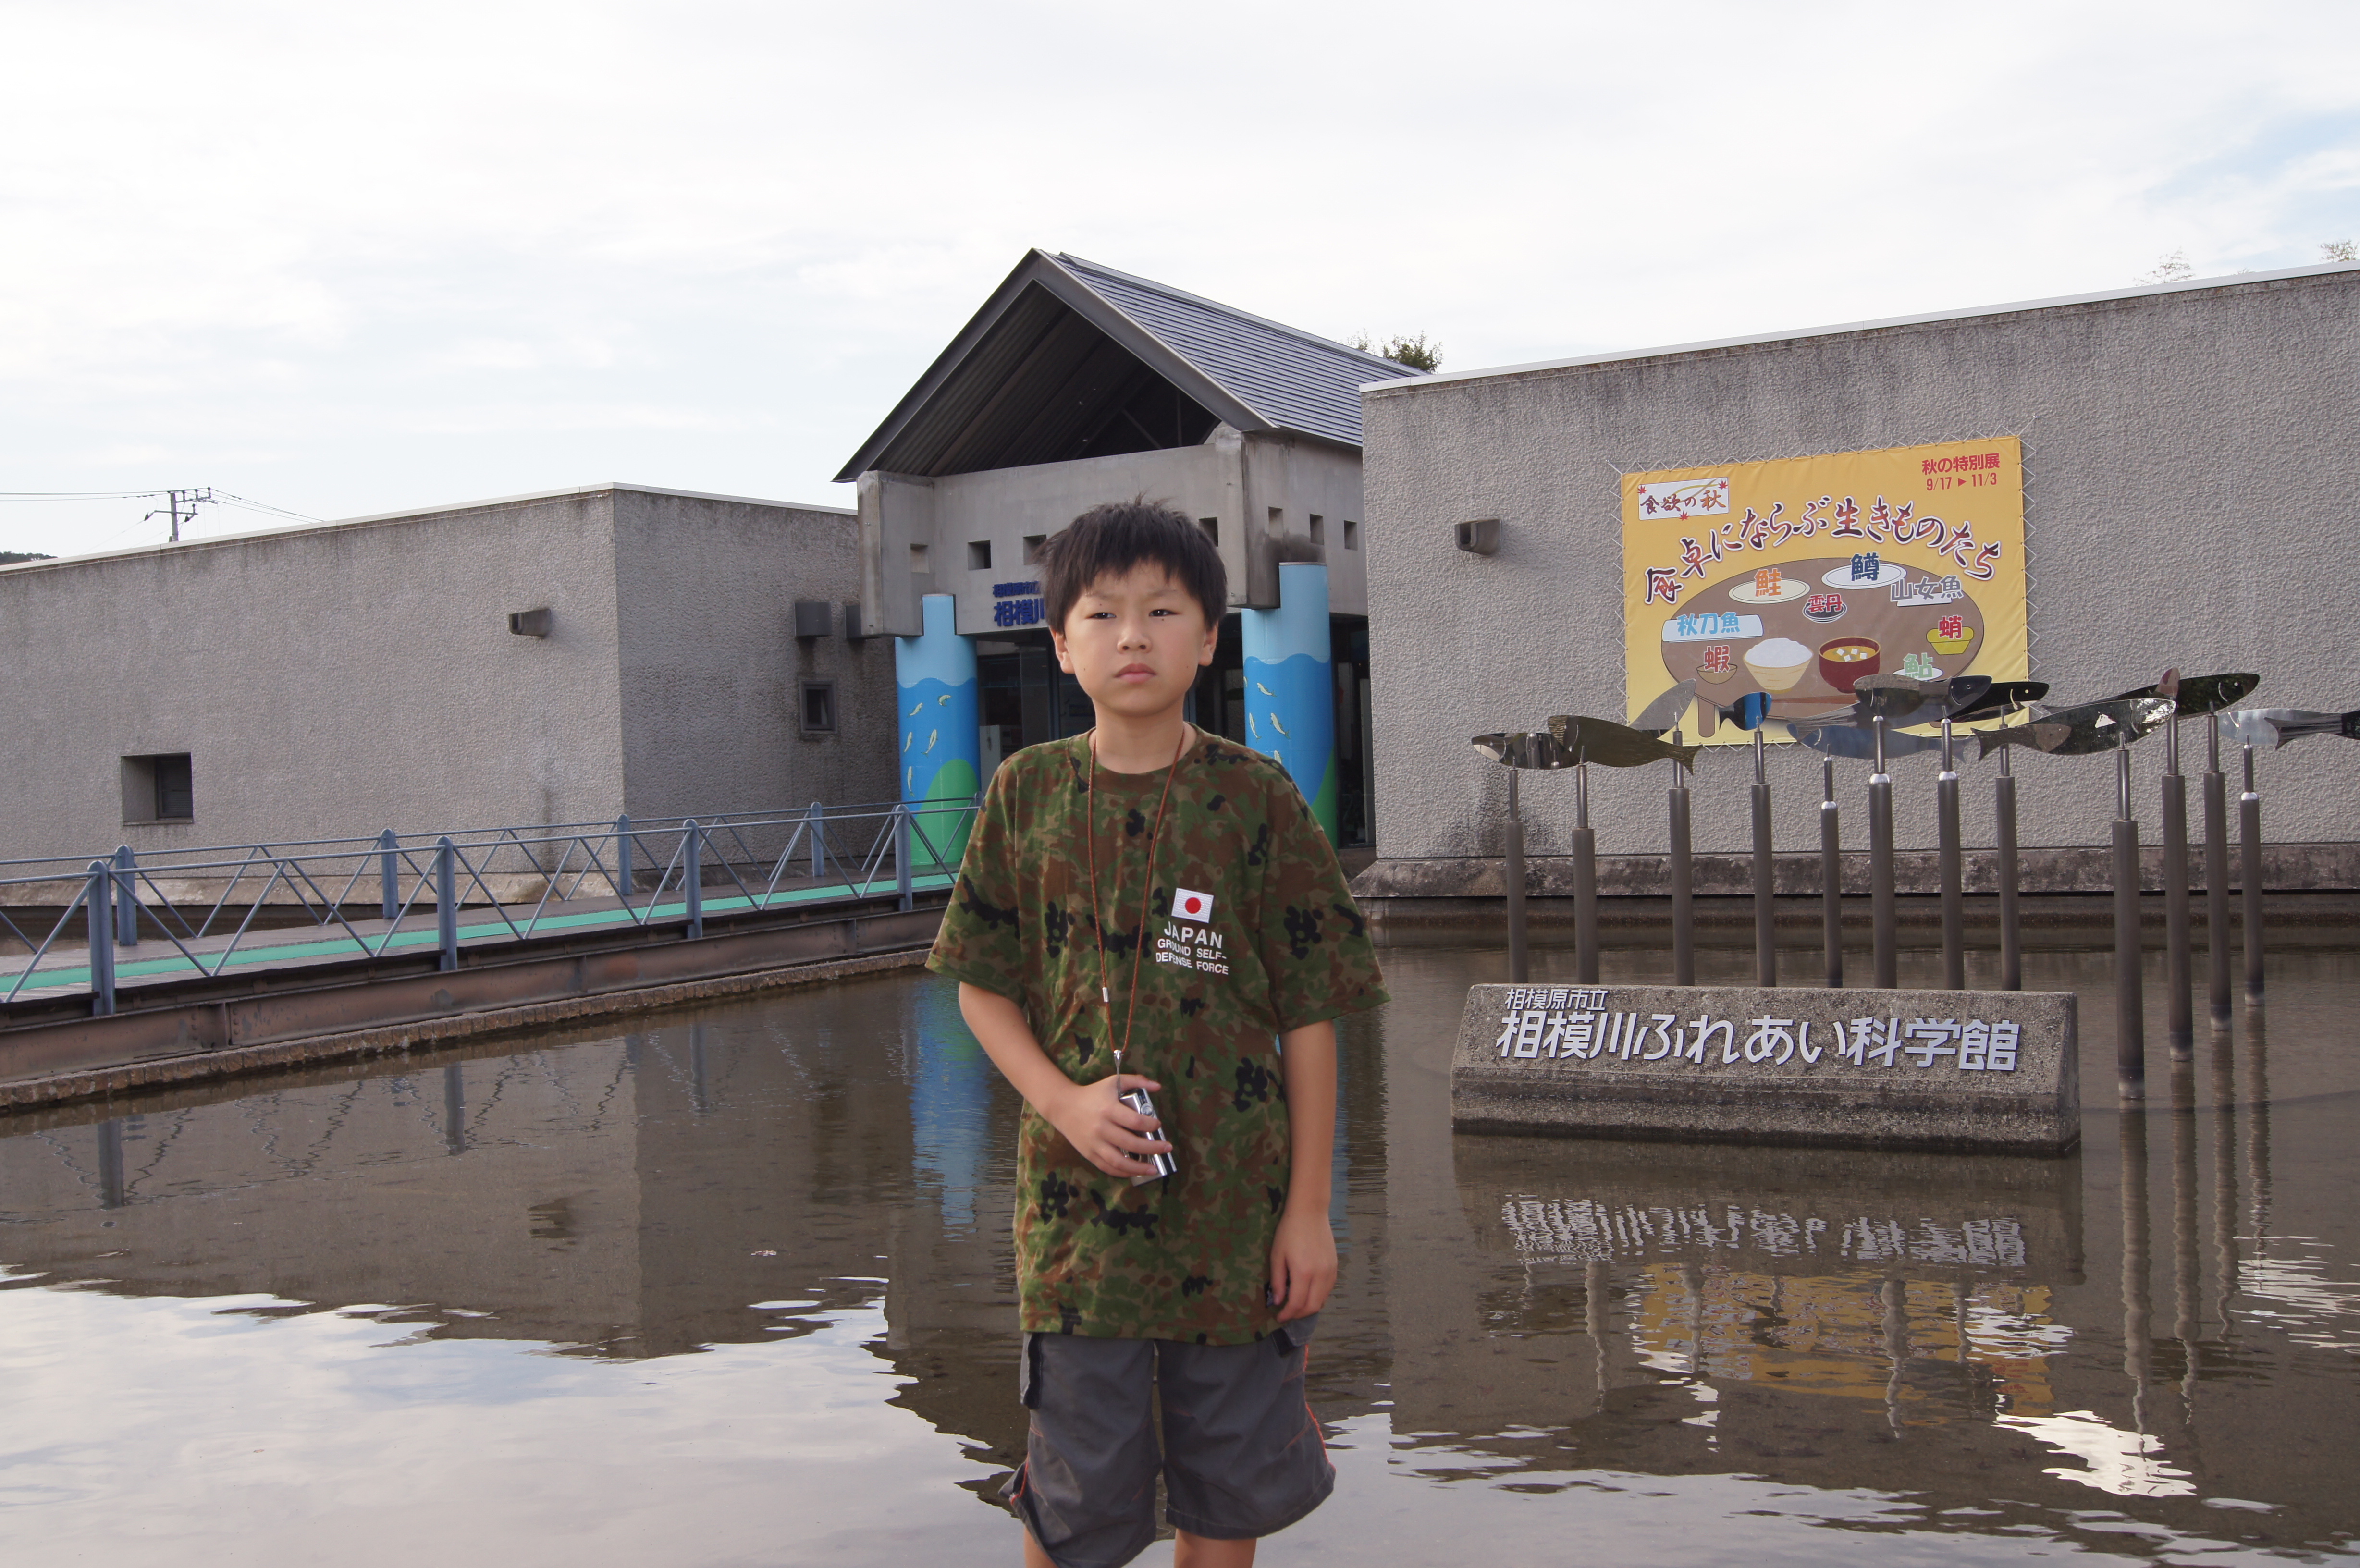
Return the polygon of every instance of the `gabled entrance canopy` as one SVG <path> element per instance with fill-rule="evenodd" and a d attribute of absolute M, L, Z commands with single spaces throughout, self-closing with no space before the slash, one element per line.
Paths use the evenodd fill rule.
<path fill-rule="evenodd" d="M 1361 439 L 1359 387 L 1365 382 L 1419 374 L 1397 363 L 1079 258 L 1031 251 L 836 477 L 846 483 L 870 470 L 931 477 L 1196 445 L 1220 422 L 1249 434 L 1296 434 L 1357 450 Z"/>

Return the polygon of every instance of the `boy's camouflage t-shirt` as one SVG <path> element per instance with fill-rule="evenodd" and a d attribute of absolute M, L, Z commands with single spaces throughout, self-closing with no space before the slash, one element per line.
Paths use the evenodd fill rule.
<path fill-rule="evenodd" d="M 1104 929 L 1115 1040 L 1120 1040 L 1145 896 L 1147 944 L 1123 1072 L 1157 1081 L 1156 1105 L 1179 1168 L 1175 1177 L 1136 1187 L 1101 1172 L 1028 1105 L 1022 1113 L 1015 1225 L 1022 1323 L 1026 1331 L 1231 1344 L 1258 1340 L 1277 1325 L 1265 1294 L 1270 1249 L 1289 1184 L 1289 1135 L 1276 1035 L 1384 1002 L 1378 964 L 1333 852 L 1290 777 L 1273 760 L 1225 740 L 1206 736 L 1177 763 L 1151 882 L 1147 851 L 1165 774 L 1097 772 L 1095 816 L 1102 909 L 1093 918 L 1085 811 L 1090 743 L 1087 735 L 1023 749 L 1000 768 L 986 796 L 929 967 L 1018 1001 L 1045 1051 L 1075 1083 L 1093 1082 L 1113 1071 L 1107 1008 L 1100 1003 L 1098 932 Z"/>

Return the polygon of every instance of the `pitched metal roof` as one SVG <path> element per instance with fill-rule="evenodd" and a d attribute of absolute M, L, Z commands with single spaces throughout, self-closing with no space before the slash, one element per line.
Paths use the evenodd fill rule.
<path fill-rule="evenodd" d="M 941 474 L 1059 461 L 1107 452 L 1193 444 L 1218 419 L 1249 432 L 1295 432 L 1355 447 L 1360 443 L 1360 386 L 1419 373 L 1393 361 L 1080 258 L 1031 251 L 844 468 L 840 482 L 869 470 Z"/>

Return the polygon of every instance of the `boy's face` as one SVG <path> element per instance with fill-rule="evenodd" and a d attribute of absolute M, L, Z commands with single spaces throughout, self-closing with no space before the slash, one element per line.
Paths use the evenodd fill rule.
<path fill-rule="evenodd" d="M 1201 604 L 1158 563 L 1144 561 L 1121 576 L 1102 575 L 1076 598 L 1062 626 L 1052 633 L 1060 668 L 1074 676 L 1102 713 L 1141 720 L 1161 717 L 1181 708 L 1198 669 L 1211 663 L 1218 643 L 1218 625 L 1207 626 Z"/>

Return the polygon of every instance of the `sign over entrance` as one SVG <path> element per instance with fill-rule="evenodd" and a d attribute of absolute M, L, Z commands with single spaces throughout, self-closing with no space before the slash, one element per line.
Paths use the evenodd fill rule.
<path fill-rule="evenodd" d="M 1850 704 L 1855 681 L 1878 672 L 1927 679 L 1975 672 L 2005 681 L 2027 676 L 2021 442 L 2001 439 L 1626 474 L 1622 482 L 1628 714 L 1635 716 L 1680 681 L 1696 680 L 1697 699 L 1682 728 L 1709 744 L 1750 744 L 1751 736 L 1719 721 L 1714 711 L 1754 691 L 1769 694 L 1773 719 L 1805 719 Z"/>

